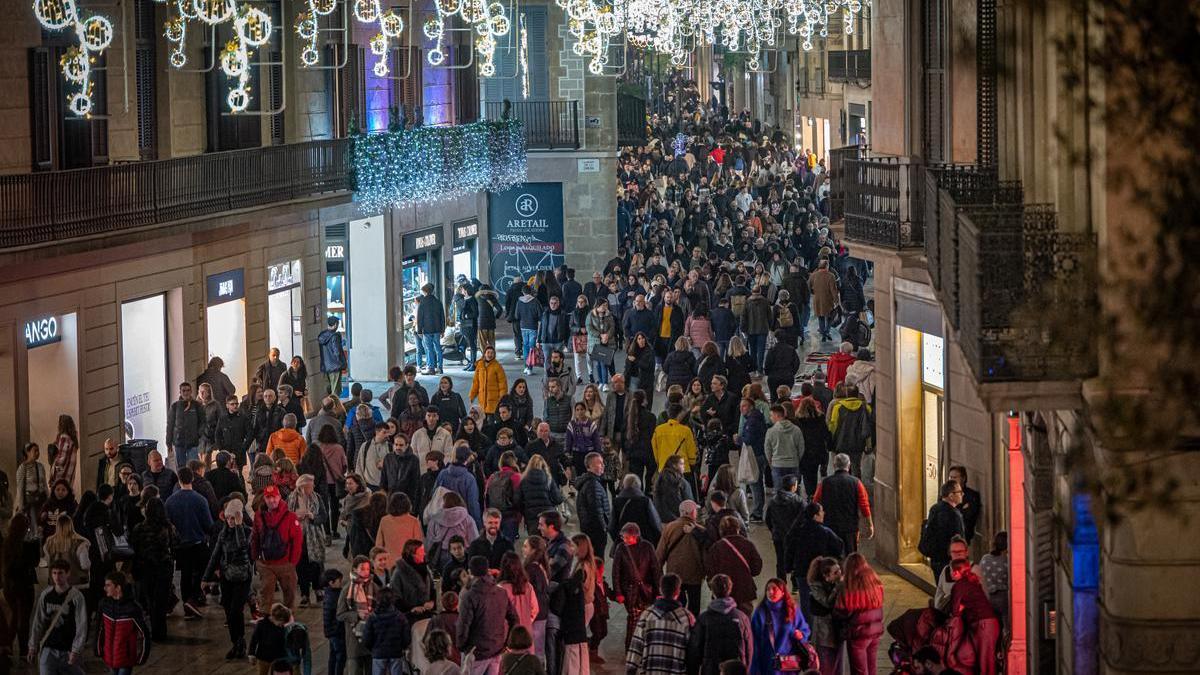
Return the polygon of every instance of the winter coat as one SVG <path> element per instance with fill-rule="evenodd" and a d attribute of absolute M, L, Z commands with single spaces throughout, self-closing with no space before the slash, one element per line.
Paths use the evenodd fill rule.
<path fill-rule="evenodd" d="M 468 296 L 466 297 L 458 296 L 455 298 L 456 314 L 456 319 L 460 330 L 465 334 L 469 334 L 473 333 L 477 330 L 479 311 L 479 303 L 474 296 Z"/>
<path fill-rule="evenodd" d="M 764 513 L 764 521 L 775 543 L 785 543 L 789 531 L 794 523 L 800 518 L 806 505 L 805 501 L 798 493 L 783 491 L 778 485 L 771 499 L 767 500 Z"/>
<path fill-rule="evenodd" d="M 699 664 L 699 675 L 719 675 L 721 663 L 727 660 L 736 660 L 747 665 L 751 662 L 753 647 L 753 637 L 749 618 L 738 609 L 737 602 L 731 597 L 713 599 L 708 608 L 699 615 L 692 633 L 688 652 L 691 658 Z"/>
<path fill-rule="evenodd" d="M 751 675 L 776 675 L 773 662 L 776 654 L 793 654 L 794 645 L 797 641 L 794 634 L 798 629 L 807 639 L 811 631 L 799 606 L 795 605 L 792 620 L 787 619 L 783 600 L 776 602 L 764 599 L 754 611 L 751 617 L 751 627 L 755 642 L 753 656 L 750 671 Z"/>
<path fill-rule="evenodd" d="M 468 414 L 463 400 L 459 393 L 455 391 L 444 392 L 439 389 L 430 397 L 429 404 L 438 409 L 440 422 L 448 422 L 456 431 L 460 426 L 462 421 Z"/>
<path fill-rule="evenodd" d="M 425 541 L 420 522 L 415 516 L 408 514 L 403 514 L 398 516 L 386 515 L 381 519 L 376 534 L 375 545 L 384 547 L 389 551 L 392 560 L 400 561 L 404 545 L 410 540 Z"/>
<path fill-rule="evenodd" d="M 676 304 L 672 304 L 670 312 L 669 323 L 670 340 L 673 344 L 674 340 L 683 334 L 686 317 L 686 313 L 683 308 Z M 659 304 L 654 311 L 654 321 L 651 332 L 646 335 L 653 340 L 662 338 L 661 330 L 665 305 Z"/>
<path fill-rule="evenodd" d="M 170 469 L 164 466 L 160 472 L 154 473 L 148 469 L 142 474 L 143 488 L 150 485 L 154 485 L 159 491 L 159 497 L 164 503 L 173 494 L 177 487 L 178 483 L 178 479 L 176 473 Z"/>
<path fill-rule="evenodd" d="M 665 525 L 656 550 L 658 559 L 663 565 L 666 573 L 678 574 L 684 584 L 701 584 L 705 577 L 703 546 L 704 529 L 693 517 L 681 516 Z"/>
<path fill-rule="evenodd" d="M 580 530 L 584 532 L 601 532 L 610 530 L 610 525 L 612 521 L 613 508 L 607 488 L 601 478 L 589 471 L 575 480 L 575 487 L 577 492 L 576 509 L 578 513 Z"/>
<path fill-rule="evenodd" d="M 439 336 L 444 332 L 446 324 L 445 312 L 440 299 L 431 293 L 421 295 L 417 302 L 416 313 L 416 334 L 435 334 Z"/>
<path fill-rule="evenodd" d="M 659 584 L 662 574 L 662 567 L 658 559 L 654 545 L 644 539 L 640 539 L 635 545 L 629 546 L 623 541 L 617 544 L 613 552 L 612 575 L 612 587 L 616 594 L 623 596 L 628 606 L 644 607 L 652 603 L 659 593 Z"/>
<path fill-rule="evenodd" d="M 215 449 L 228 451 L 239 457 L 243 458 L 248 447 L 253 438 L 253 425 L 248 415 L 240 409 L 231 414 L 224 410 L 217 418 L 214 435 Z"/>
<path fill-rule="evenodd" d="M 534 416 L 532 397 L 527 393 L 522 397 L 511 391 L 500 399 L 500 404 L 504 404 L 508 406 L 512 415 L 511 419 L 518 426 L 528 430 Z"/>
<path fill-rule="evenodd" d="M 479 484 L 470 469 L 463 465 L 453 462 L 440 472 L 435 487 L 443 487 L 458 494 L 464 501 L 467 509 L 477 526 L 482 525 L 480 506 Z M 475 537 L 470 537 L 465 540 L 470 542 Z"/>
<path fill-rule="evenodd" d="M 188 401 L 178 400 L 171 404 L 168 414 L 168 422 L 166 436 L 168 443 L 180 450 L 198 447 L 202 429 L 206 421 L 203 405 L 195 400 Z"/>
<path fill-rule="evenodd" d="M 315 491 L 306 497 L 300 490 L 296 490 L 288 498 L 289 509 L 294 513 L 305 510 L 312 515 L 311 519 L 301 520 L 297 517 L 300 522 L 304 540 L 304 547 L 310 561 L 318 563 L 324 563 L 326 543 L 324 532 L 324 526 L 328 518 L 324 502 L 320 495 Z"/>
<path fill-rule="evenodd" d="M 318 342 L 320 349 L 320 371 L 325 374 L 342 371 L 346 365 L 342 334 L 335 330 L 327 328 L 318 333 Z"/>
<path fill-rule="evenodd" d="M 727 390 L 738 399 L 740 400 L 741 392 L 745 385 L 750 384 L 750 369 L 746 367 L 749 360 L 749 355 L 743 355 L 743 359 L 735 358 L 731 352 L 727 352 L 726 357 L 723 362 L 726 371 L 727 383 Z"/>
<path fill-rule="evenodd" d="M 667 386 L 678 385 L 686 389 L 691 380 L 695 376 L 696 366 L 696 359 L 690 350 L 673 350 L 667 354 L 662 365 L 663 372 L 665 373 Z"/>
<path fill-rule="evenodd" d="M 432 436 L 427 427 L 423 426 L 411 433 L 410 440 L 411 454 L 415 457 L 417 466 L 414 471 L 419 473 L 420 467 L 424 462 L 426 456 L 432 451 L 439 451 L 446 457 L 453 457 L 454 442 L 452 433 L 439 425 L 433 431 Z"/>
<path fill-rule="evenodd" d="M 282 450 L 285 456 L 295 464 L 299 463 L 306 449 L 306 444 L 302 435 L 294 429 L 284 428 L 273 433 L 269 438 L 265 451 L 269 456 L 273 456 L 273 452 L 277 449 Z"/>
<path fill-rule="evenodd" d="M 630 339 L 640 332 L 652 339 L 656 336 L 658 327 L 655 323 L 655 312 L 648 307 L 639 310 L 634 306 L 625 311 L 622 321 L 623 332 L 627 339 Z"/>
<path fill-rule="evenodd" d="M 382 479 L 382 463 L 391 450 L 391 444 L 387 441 L 377 441 L 373 438 L 358 449 L 355 460 L 355 471 L 369 487 L 378 487 Z"/>
<path fill-rule="evenodd" d="M 254 436 L 259 450 L 265 450 L 271 434 L 282 428 L 282 420 L 287 411 L 282 405 L 276 404 L 269 407 L 264 404 L 258 406 L 254 418 Z"/>
<path fill-rule="evenodd" d="M 661 537 L 662 522 L 653 501 L 640 489 L 631 487 L 621 490 L 613 501 L 612 508 L 613 515 L 609 528 L 609 532 L 614 541 L 620 540 L 620 529 L 627 523 L 635 523 L 639 526 L 642 538 L 656 546 Z"/>
<path fill-rule="evenodd" d="M 710 318 L 710 324 L 715 341 L 726 343 L 731 339 L 735 332 L 737 327 L 737 319 L 731 309 L 723 307 L 717 307 L 712 310 Z"/>
<path fill-rule="evenodd" d="M 365 444 L 373 441 L 376 423 L 373 419 L 369 418 L 364 420 L 354 420 L 347 433 L 348 446 L 346 446 L 350 451 L 350 455 L 347 459 L 349 466 L 357 466 L 359 452 Z"/>
<path fill-rule="evenodd" d="M 549 396 L 545 397 L 545 407 L 543 421 L 549 424 L 551 432 L 562 434 L 566 431 L 573 414 L 573 403 L 570 397 L 565 394 L 558 397 Z"/>
<path fill-rule="evenodd" d="M 561 344 L 567 341 L 569 333 L 569 323 L 570 319 L 567 312 L 560 308 L 556 310 L 548 309 L 542 314 L 538 328 L 537 342 L 544 344 Z"/>
<path fill-rule="evenodd" d="M 633 360 L 626 359 L 624 373 L 627 380 L 638 379 L 638 388 L 647 392 L 649 397 L 653 394 L 654 388 L 655 358 L 654 349 L 648 346 L 637 354 Z M 631 338 L 630 343 L 632 349 L 633 342 Z"/>
<path fill-rule="evenodd" d="M 229 377 L 217 368 L 206 368 L 206 370 L 197 377 L 195 381 L 197 392 L 201 384 L 209 384 L 212 392 L 213 400 L 219 404 L 223 408 L 226 399 L 230 396 L 235 394 L 236 390 Z"/>
<path fill-rule="evenodd" d="M 601 315 L 593 311 L 589 313 L 586 323 L 587 333 L 588 337 L 587 341 L 588 353 L 590 354 L 597 344 L 601 344 L 601 335 L 608 335 L 608 345 L 615 345 L 615 339 L 616 323 L 612 314 L 608 313 Z"/>
<path fill-rule="evenodd" d="M 388 584 L 396 593 L 399 606 L 402 611 L 412 613 L 425 613 L 423 607 L 426 603 L 436 599 L 432 574 L 428 565 L 418 565 L 398 556 Z"/>
<path fill-rule="evenodd" d="M 845 547 L 844 542 L 829 527 L 813 520 L 806 519 L 796 521 L 787 533 L 785 541 L 785 569 L 800 579 L 805 578 L 812 561 L 818 557 L 827 556 L 841 560 Z"/>
<path fill-rule="evenodd" d="M 570 455 L 581 455 L 586 456 L 589 452 L 601 452 L 601 442 L 597 424 L 589 420 L 581 421 L 573 418 L 567 426 L 565 441 L 565 451 Z"/>
<path fill-rule="evenodd" d="M 812 293 L 812 311 L 815 316 L 827 316 L 832 313 L 839 303 L 839 297 L 837 281 L 833 273 L 827 269 L 818 269 L 809 276 L 809 282 Z"/>
<path fill-rule="evenodd" d="M 741 431 L 736 440 L 742 444 L 751 446 L 756 456 L 765 454 L 766 421 L 762 413 L 756 408 L 752 408 L 749 413 L 743 416 L 743 421 L 741 425 Z"/>
<path fill-rule="evenodd" d="M 837 601 L 840 589 L 836 583 L 829 583 L 819 580 L 814 584 L 809 585 L 810 604 L 811 608 L 808 619 L 810 627 L 810 643 L 817 647 L 840 648 L 842 642 L 836 631 L 832 612 Z"/>
<path fill-rule="evenodd" d="M 557 483 L 552 480 L 546 472 L 539 470 L 531 470 L 525 474 L 517 486 L 516 498 L 517 506 L 523 512 L 526 523 L 537 524 L 539 514 L 553 509 L 563 502 L 563 498 Z"/>
<path fill-rule="evenodd" d="M 688 338 L 691 346 L 697 349 L 701 349 L 709 341 L 715 342 L 715 337 L 711 320 L 707 317 L 699 317 L 692 315 L 685 320 L 684 336 Z"/>
<path fill-rule="evenodd" d="M 387 607 L 373 612 L 367 619 L 362 635 L 362 646 L 369 650 L 373 659 L 398 659 L 404 656 L 412 641 L 411 629 L 403 613 L 397 611 L 393 608 Z"/>
<path fill-rule="evenodd" d="M 683 500 L 696 500 L 690 485 L 679 472 L 666 469 L 657 474 L 654 481 L 653 492 L 653 498 L 655 506 L 663 523 L 669 523 L 679 518 L 679 506 Z"/>
<path fill-rule="evenodd" d="M 448 553 L 449 539 L 455 535 L 461 535 L 466 542 L 473 541 L 478 535 L 478 528 L 469 511 L 464 507 L 455 506 L 449 509 L 444 509 L 437 513 L 427 524 L 425 540 L 428 546 L 438 546 L 441 551 Z"/>
<path fill-rule="evenodd" d="M 498 316 L 502 311 L 497 292 L 489 287 L 483 287 L 475 293 L 474 297 L 478 306 L 478 331 L 495 330 Z"/>
<path fill-rule="evenodd" d="M 508 384 L 506 375 L 503 368 L 497 360 L 487 361 L 480 359 L 476 364 L 469 396 L 470 400 L 478 400 L 481 410 L 488 415 L 494 415 L 501 399 L 508 392 Z"/>
<path fill-rule="evenodd" d="M 833 441 L 831 433 L 822 417 L 814 417 L 810 418 L 800 418 L 796 421 L 804 436 L 804 453 L 801 458 L 800 467 L 814 467 L 823 466 L 828 458 L 829 450 Z"/>
<path fill-rule="evenodd" d="M 281 500 L 278 506 L 274 509 L 263 508 L 254 519 L 251 541 L 251 553 L 254 560 L 262 560 L 268 564 L 290 563 L 295 566 L 301 559 L 303 532 L 298 519 Z M 265 558 L 262 549 L 263 536 L 267 528 L 277 530 L 287 553 L 281 558 Z"/>
<path fill-rule="evenodd" d="M 664 467 L 667 459 L 674 454 L 683 457 L 684 471 L 690 471 L 692 466 L 696 463 L 698 455 L 694 434 L 690 427 L 680 423 L 676 420 L 671 419 L 655 427 L 652 439 L 652 445 L 654 458 L 659 470 Z"/>
<path fill-rule="evenodd" d="M 252 536 L 252 529 L 246 525 L 231 526 L 224 523 L 215 538 L 209 560 L 202 577 L 204 581 L 213 582 L 218 580 L 216 573 L 220 572 L 221 580 L 226 580 L 226 569 L 240 569 L 252 575 L 254 569 L 254 565 L 251 559 L 249 546 Z"/>
<path fill-rule="evenodd" d="M 728 574 L 733 582 L 733 588 L 731 595 L 737 602 L 739 606 L 744 608 L 752 605 L 757 597 L 757 589 L 755 578 L 762 572 L 763 561 L 754 544 L 742 535 L 730 535 L 715 542 L 707 549 L 705 566 L 710 577 L 718 573 Z"/>
<path fill-rule="evenodd" d="M 796 349 L 786 341 L 779 341 L 767 351 L 764 361 L 764 369 L 768 381 L 775 381 L 792 386 L 795 381 L 795 377 L 801 366 L 801 359 Z"/>
<path fill-rule="evenodd" d="M 96 645 L 96 653 L 110 670 L 130 668 L 146 663 L 151 648 L 150 629 L 143 610 L 130 596 L 123 596 L 119 601 L 106 597 L 101 600 L 99 606 L 99 624 Z"/>
<path fill-rule="evenodd" d="M 532 296 L 526 296 L 522 295 L 516 303 L 514 311 L 509 320 L 515 319 L 521 330 L 536 330 L 543 313 L 543 309 L 540 303 Z"/>
<path fill-rule="evenodd" d="M 840 399 L 832 405 L 827 416 L 827 423 L 834 439 L 834 450 L 848 454 L 864 452 L 869 441 L 874 437 L 875 427 L 872 408 L 861 399 L 855 398 Z"/>
<path fill-rule="evenodd" d="M 498 587 L 492 577 L 488 576 L 473 579 L 461 596 L 455 645 L 464 653 L 473 650 L 477 660 L 491 659 L 501 653 L 508 633 L 508 626 L 520 623 L 504 590 Z"/>
<path fill-rule="evenodd" d="M 850 354 L 843 353 L 839 351 L 833 354 L 829 357 L 827 369 L 827 386 L 831 389 L 836 389 L 837 385 L 842 382 L 845 378 L 849 368 L 856 360 L 854 356 Z"/>
<path fill-rule="evenodd" d="M 273 362 L 269 359 L 261 364 L 256 371 L 255 376 L 261 383 L 264 389 L 277 390 L 281 378 L 288 368 L 288 364 L 281 360 Z"/>
<path fill-rule="evenodd" d="M 810 301 L 809 274 L 804 271 L 799 271 L 790 273 L 783 278 L 782 288 L 788 291 L 791 301 L 797 304 L 798 308 L 808 305 Z"/>
<path fill-rule="evenodd" d="M 875 365 L 873 361 L 855 360 L 846 370 L 844 380 L 847 385 L 857 386 L 860 394 L 866 402 L 873 403 L 875 394 Z"/>
<path fill-rule="evenodd" d="M 765 335 L 770 331 L 772 320 L 772 310 L 770 300 L 756 291 L 747 298 L 745 309 L 745 319 L 743 323 L 744 332 L 748 335 Z"/>
<path fill-rule="evenodd" d="M 801 459 L 805 451 L 803 432 L 788 420 L 783 419 L 769 428 L 766 433 L 764 444 L 764 453 L 769 463 L 772 468 L 798 468 Z"/>
<path fill-rule="evenodd" d="M 420 491 L 420 477 L 422 466 L 414 445 L 405 453 L 389 452 L 384 458 L 384 464 L 380 480 L 380 488 L 388 493 L 401 492 L 409 496 L 415 503 Z M 418 430 L 414 437 L 420 434 L 424 434 L 424 430 Z M 444 430 L 438 430 L 445 436 L 450 435 Z"/>

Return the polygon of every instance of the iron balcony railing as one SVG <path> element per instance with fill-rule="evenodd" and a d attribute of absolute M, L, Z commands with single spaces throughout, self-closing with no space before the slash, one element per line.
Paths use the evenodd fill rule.
<path fill-rule="evenodd" d="M 847 50 L 845 51 L 828 51 L 828 77 L 830 81 L 841 82 L 852 82 L 871 81 L 871 50 Z"/>
<path fill-rule="evenodd" d="M 830 218 L 832 222 L 836 222 L 844 218 L 845 194 L 844 165 L 846 160 L 862 158 L 867 152 L 869 147 L 862 145 L 853 145 L 831 149 L 829 153 L 829 165 L 830 191 L 828 199 L 830 207 Z"/>
<path fill-rule="evenodd" d="M 843 149 L 840 158 L 840 168 L 833 177 L 831 195 L 837 193 L 843 201 L 846 239 L 878 246 L 897 249 L 922 247 L 924 239 L 920 206 L 921 166 L 907 157 L 871 154 L 864 149 L 857 152 Z"/>
<path fill-rule="evenodd" d="M 527 149 L 579 149 L 581 145 L 581 136 L 578 100 L 556 100 L 552 101 L 515 101 L 487 102 L 484 109 L 485 119 L 498 120 L 504 117 L 507 106 L 511 106 L 508 110 L 508 115 L 523 122 Z"/>
<path fill-rule="evenodd" d="M 647 141 L 647 126 L 646 101 L 630 94 L 618 93 L 617 98 L 617 132 L 618 146 L 644 146 Z"/>
<path fill-rule="evenodd" d="M 349 139 L 333 139 L 72 170 L 0 176 L 0 249 L 33 246 L 83 237 L 108 234 L 139 227 L 325 193 L 350 190 Z"/>
<path fill-rule="evenodd" d="M 964 166 L 933 165 L 926 169 L 924 179 L 925 249 L 929 272 L 949 323 L 958 330 L 958 340 L 967 361 L 980 382 L 1024 381 L 1051 379 L 1082 379 L 1095 373 L 1096 363 L 1090 341 L 1056 339 L 1051 319 L 1068 309 L 1095 306 L 1095 285 L 1089 280 L 1096 245 L 1094 235 L 1059 231 L 1055 211 L 1048 205 L 1024 204 L 1020 183 L 999 181 L 993 169 Z"/>

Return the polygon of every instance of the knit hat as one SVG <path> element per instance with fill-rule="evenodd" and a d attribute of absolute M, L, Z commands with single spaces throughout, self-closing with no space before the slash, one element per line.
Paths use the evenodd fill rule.
<path fill-rule="evenodd" d="M 470 558 L 468 565 L 469 572 L 474 577 L 483 577 L 489 575 L 489 565 L 488 560 L 485 556 L 477 555 Z"/>

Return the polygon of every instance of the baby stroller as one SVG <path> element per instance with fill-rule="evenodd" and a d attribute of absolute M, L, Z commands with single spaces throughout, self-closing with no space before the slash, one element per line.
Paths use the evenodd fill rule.
<path fill-rule="evenodd" d="M 909 609 L 887 625 L 887 631 L 894 641 L 889 647 L 888 653 L 893 665 L 893 674 L 912 673 L 912 657 L 917 650 L 927 645 L 933 646 L 941 655 L 943 664 L 963 672 L 975 672 L 977 654 L 961 620 L 957 617 L 947 617 L 931 607 Z"/>
<path fill-rule="evenodd" d="M 452 360 L 457 360 L 460 365 L 466 365 L 467 354 L 466 349 L 466 341 L 462 334 L 460 329 L 456 326 L 448 326 L 444 332 L 441 341 L 443 352 L 443 360 L 447 361 Z"/>

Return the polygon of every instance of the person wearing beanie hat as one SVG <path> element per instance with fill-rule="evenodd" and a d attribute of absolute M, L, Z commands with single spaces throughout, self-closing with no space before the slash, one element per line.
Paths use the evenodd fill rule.
<path fill-rule="evenodd" d="M 244 522 L 245 514 L 243 501 L 235 497 L 228 500 L 221 512 L 223 523 L 215 539 L 213 549 L 202 577 L 203 581 L 210 587 L 219 582 L 221 593 L 221 605 L 225 613 L 225 621 L 231 645 L 230 651 L 224 657 L 229 660 L 243 658 L 246 654 L 244 607 L 249 597 L 253 573 L 253 565 L 248 544 L 252 538 L 252 530 Z"/>
<path fill-rule="evenodd" d="M 456 644 L 461 654 L 474 650 L 475 663 L 472 673 L 498 673 L 499 662 L 509 628 L 520 623 L 506 592 L 497 585 L 489 567 L 487 557 L 475 556 L 469 559 L 468 568 L 473 578 L 460 597 Z"/>
<path fill-rule="evenodd" d="M 301 558 L 296 568 L 300 593 L 300 607 L 309 606 L 311 590 L 317 589 L 317 602 L 323 601 L 320 588 L 320 583 L 325 555 L 324 526 L 328 517 L 327 510 L 320 496 L 315 490 L 315 480 L 311 474 L 303 474 L 297 478 L 296 488 L 288 498 L 288 506 L 299 521 L 303 533 L 304 545 L 302 549 Z"/>
<path fill-rule="evenodd" d="M 320 348 L 320 369 L 327 381 L 328 389 L 326 393 L 336 396 L 340 396 L 341 390 L 341 375 L 347 364 L 342 335 L 338 330 L 340 319 L 336 316 L 330 316 L 327 320 L 327 328 L 321 331 L 318 336 L 318 341 Z"/>

